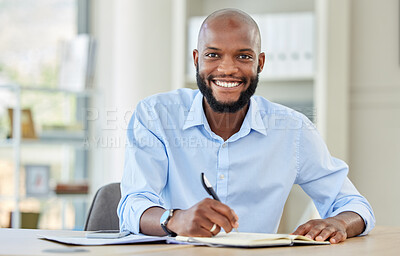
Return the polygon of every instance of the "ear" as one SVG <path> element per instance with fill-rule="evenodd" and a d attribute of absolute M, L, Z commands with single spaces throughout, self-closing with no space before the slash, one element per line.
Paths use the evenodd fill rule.
<path fill-rule="evenodd" d="M 258 73 L 260 73 L 263 69 L 265 62 L 265 53 L 263 52 L 259 54 L 258 59 Z"/>
<path fill-rule="evenodd" d="M 198 61 L 199 54 L 197 49 L 194 49 L 193 52 L 193 57 L 194 65 L 197 69 Z"/>

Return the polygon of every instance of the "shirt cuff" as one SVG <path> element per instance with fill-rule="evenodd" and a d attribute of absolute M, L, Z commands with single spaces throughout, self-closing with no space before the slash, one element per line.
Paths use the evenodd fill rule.
<path fill-rule="evenodd" d="M 135 201 L 129 203 L 129 210 L 125 215 L 124 213 L 125 220 L 122 225 L 121 230 L 127 230 L 135 234 L 139 234 L 140 232 L 140 219 L 143 213 L 148 209 L 152 207 L 157 207 L 164 208 L 160 205 L 154 203 L 148 200 L 144 199 L 141 200 L 137 198 L 131 201 Z M 133 202 L 135 205 L 135 207 L 132 206 Z"/>
<path fill-rule="evenodd" d="M 365 224 L 365 226 L 364 231 L 360 234 L 357 236 L 364 236 L 366 235 L 374 228 L 375 224 L 375 220 L 373 214 L 367 209 L 363 206 L 358 204 L 350 204 L 339 208 L 338 210 L 334 211 L 331 215 L 332 217 L 337 215 L 343 212 L 354 212 L 361 216 Z"/>

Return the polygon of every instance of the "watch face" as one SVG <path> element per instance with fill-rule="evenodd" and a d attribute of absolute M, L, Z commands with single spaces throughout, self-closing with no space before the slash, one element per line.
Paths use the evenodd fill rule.
<path fill-rule="evenodd" d="M 160 224 L 164 224 L 168 218 L 169 216 L 169 212 L 171 211 L 168 210 L 164 212 L 160 219 Z"/>

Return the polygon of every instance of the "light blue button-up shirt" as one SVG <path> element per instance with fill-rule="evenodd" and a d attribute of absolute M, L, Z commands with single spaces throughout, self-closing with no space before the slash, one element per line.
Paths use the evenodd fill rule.
<path fill-rule="evenodd" d="M 231 207 L 239 217 L 239 231 L 273 233 L 277 231 L 284 205 L 293 185 L 298 183 L 313 200 L 322 218 L 334 216 L 344 211 L 352 211 L 357 213 L 364 219 L 366 226 L 363 234 L 367 234 L 374 226 L 375 221 L 371 205 L 359 193 L 347 177 L 348 167 L 344 162 L 331 156 L 325 144 L 312 123 L 304 115 L 258 96 L 251 97 L 250 105 L 240 130 L 225 141 L 211 130 L 203 110 L 203 96 L 198 90 L 180 89 L 168 93 L 158 94 L 145 99 L 138 104 L 129 124 L 128 130 L 124 172 L 121 184 L 122 197 L 118 207 L 121 230 L 128 230 L 134 233 L 139 233 L 139 223 L 142 213 L 150 207 L 159 206 L 168 209 L 172 208 L 187 209 L 209 196 L 202 186 L 200 176 L 203 171 L 213 186 L 221 201 Z"/>

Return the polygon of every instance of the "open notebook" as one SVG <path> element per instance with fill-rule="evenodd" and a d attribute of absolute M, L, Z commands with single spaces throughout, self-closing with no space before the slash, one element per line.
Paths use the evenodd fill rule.
<path fill-rule="evenodd" d="M 311 239 L 304 236 L 283 234 L 276 234 L 254 233 L 233 232 L 229 233 L 220 232 L 220 233 L 213 237 L 191 237 L 177 236 L 176 239 L 177 241 L 186 242 L 190 242 L 199 244 L 203 244 L 211 246 L 243 247 L 263 247 L 280 246 L 303 245 L 325 245 L 331 243 L 328 241 L 315 241 Z"/>

